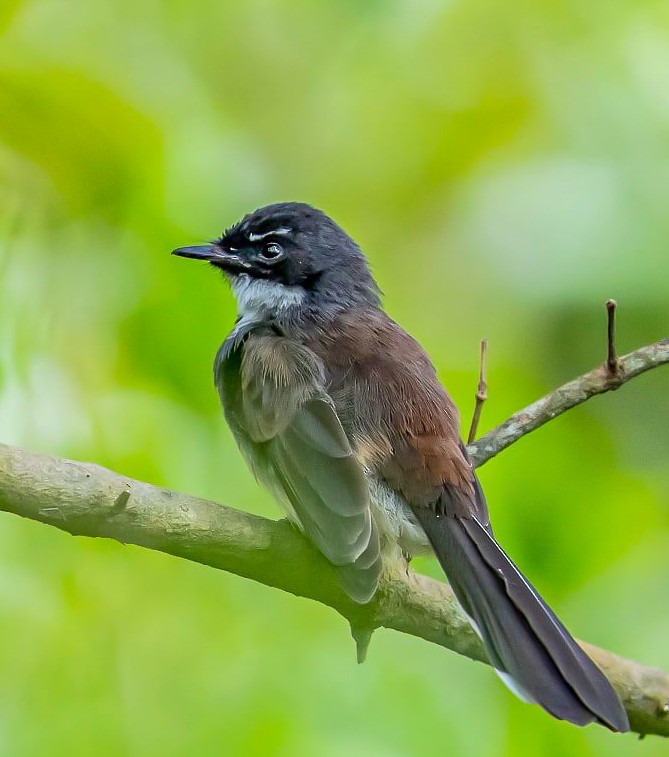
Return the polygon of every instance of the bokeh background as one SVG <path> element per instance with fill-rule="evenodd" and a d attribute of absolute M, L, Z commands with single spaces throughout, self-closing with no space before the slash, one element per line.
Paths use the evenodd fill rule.
<path fill-rule="evenodd" d="M 490 339 L 490 399 L 483 412 L 484 429 L 605 357 L 605 299 L 620 301 L 620 349 L 626 351 L 669 334 L 669 6 L 657 0 L 544 0 L 237 0 L 4 0 L 0 6 L 0 441 L 103 464 L 125 474 L 274 517 L 278 510 L 247 474 L 220 414 L 211 378 L 212 357 L 235 317 L 231 296 L 210 269 L 169 257 L 173 247 L 211 238 L 245 212 L 270 201 L 307 200 L 331 213 L 366 249 L 392 314 L 426 346 L 468 423 L 473 405 L 479 338 Z M 202 566 L 111 542 L 78 539 L 6 514 L 0 518 L 0 753 L 4 755 L 365 755 L 661 755 L 668 749 L 660 740 L 613 736 L 595 726 L 579 731 L 513 699 L 488 669 L 437 647 L 387 631 L 376 633 L 366 665 L 358 666 L 345 622 L 322 607 Z M 669 373 L 660 369 L 549 424 L 504 453 L 481 472 L 500 539 L 577 635 L 648 664 L 669 667 Z M 439 575 L 428 559 L 418 567 Z"/>

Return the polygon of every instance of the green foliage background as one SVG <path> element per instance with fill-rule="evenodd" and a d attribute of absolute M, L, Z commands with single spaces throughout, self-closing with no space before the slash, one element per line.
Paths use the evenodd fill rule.
<path fill-rule="evenodd" d="M 96 462 L 135 477 L 275 517 L 278 510 L 247 473 L 220 415 L 211 379 L 212 358 L 235 315 L 226 287 L 206 268 L 169 257 L 171 248 L 212 237 L 246 211 L 273 200 L 302 199 L 322 207 L 342 223 L 368 252 L 391 313 L 426 346 L 467 421 L 473 405 L 479 338 L 490 339 L 490 400 L 484 411 L 485 428 L 604 358 L 604 300 L 620 301 L 620 348 L 625 351 L 669 334 L 669 7 L 657 0 L 460 0 L 237 0 L 3 0 L 0 17 L 0 441 Z M 661 755 L 668 747 L 658 740 L 616 737 L 594 727 L 579 731 L 513 699 L 488 669 L 412 638 L 382 631 L 374 637 L 367 664 L 358 668 L 346 625 L 329 610 L 222 573 L 117 543 L 78 539 L 6 515 L 0 518 L 0 753 L 4 755 L 427 755 Z M 669 374 L 659 370 L 562 418 L 521 442 L 481 471 L 500 539 L 577 635 L 644 662 L 669 668 Z M 420 568 L 439 574 L 428 560 Z"/>

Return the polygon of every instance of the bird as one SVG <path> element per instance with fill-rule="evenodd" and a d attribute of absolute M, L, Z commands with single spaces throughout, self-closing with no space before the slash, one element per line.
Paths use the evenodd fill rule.
<path fill-rule="evenodd" d="M 538 704 L 552 716 L 582 727 L 595 721 L 618 733 L 630 730 L 627 714 L 609 680 L 578 644 L 497 542 L 491 526 L 485 496 L 460 437 L 458 410 L 439 380 L 432 363 L 421 345 L 384 312 L 380 290 L 360 247 L 332 218 L 305 202 L 281 202 L 251 211 L 211 243 L 174 249 L 173 255 L 205 261 L 222 272 L 236 298 L 238 318 L 214 359 L 214 378 L 226 420 L 244 458 L 258 481 L 267 487 L 292 521 L 334 567 L 343 590 L 357 603 L 364 604 L 373 599 L 385 568 L 406 556 L 434 553 L 497 674 L 522 700 Z"/>

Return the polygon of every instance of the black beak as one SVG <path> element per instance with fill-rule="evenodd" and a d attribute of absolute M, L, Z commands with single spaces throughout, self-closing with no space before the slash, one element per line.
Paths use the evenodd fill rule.
<path fill-rule="evenodd" d="M 207 245 L 191 246 L 184 247 L 173 250 L 171 254 L 178 256 L 195 259 L 210 261 L 217 257 L 219 250 L 214 245 L 208 244 Z"/>
<path fill-rule="evenodd" d="M 172 251 L 173 255 L 210 262 L 214 265 L 228 271 L 235 272 L 241 272 L 249 270 L 253 267 L 238 255 L 227 251 L 218 245 L 210 244 L 204 245 L 190 246 L 179 248 Z"/>

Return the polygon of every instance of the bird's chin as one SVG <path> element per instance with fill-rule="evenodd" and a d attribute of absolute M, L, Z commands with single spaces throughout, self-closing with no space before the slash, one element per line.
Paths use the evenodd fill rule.
<path fill-rule="evenodd" d="M 249 273 L 234 271 L 219 266 L 215 266 L 223 276 L 224 280 L 234 289 L 234 287 L 247 281 L 250 279 Z"/>

